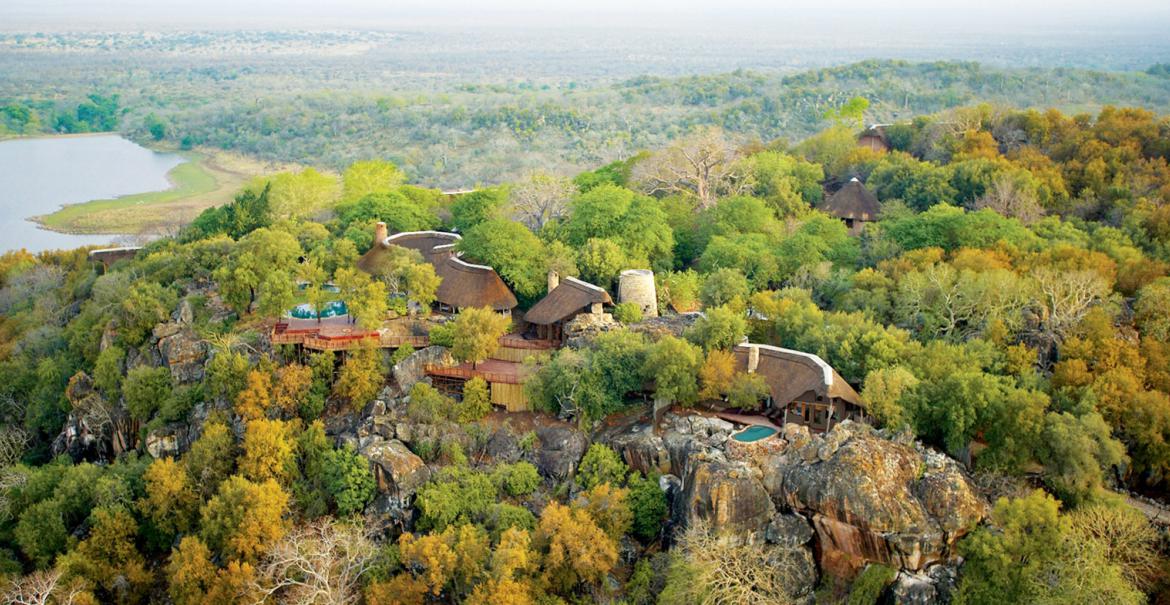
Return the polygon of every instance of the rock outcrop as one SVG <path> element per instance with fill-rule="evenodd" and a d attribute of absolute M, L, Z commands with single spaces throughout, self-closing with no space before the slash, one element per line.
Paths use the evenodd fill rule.
<path fill-rule="evenodd" d="M 753 540 L 763 538 L 766 529 L 775 512 L 775 508 L 771 498 L 759 480 L 759 471 L 744 464 L 713 459 L 694 461 L 683 482 L 683 489 L 675 504 L 674 517 L 680 525 L 689 526 L 698 521 L 705 521 L 713 531 L 728 531 L 747 536 Z"/>
<path fill-rule="evenodd" d="M 532 454 L 533 462 L 541 474 L 559 481 L 567 478 L 574 473 L 588 445 L 588 440 L 582 432 L 566 425 L 538 427 L 535 431 L 539 443 Z"/>
<path fill-rule="evenodd" d="M 359 446 L 359 453 L 368 459 L 374 474 L 378 491 L 403 508 L 407 507 L 416 490 L 430 478 L 430 472 L 424 461 L 408 449 L 401 441 L 388 439 L 377 435 L 372 435 L 361 439 Z"/>
<path fill-rule="evenodd" d="M 822 567 L 844 570 L 858 569 L 867 562 L 877 562 L 908 570 L 919 570 L 949 557 L 956 541 L 986 517 L 988 508 L 956 461 L 922 447 L 885 440 L 869 426 L 846 421 L 822 437 L 807 435 L 803 427 L 784 433 L 791 438 L 788 452 L 777 461 L 783 466 L 780 488 L 771 494 L 778 504 L 811 517 L 820 547 Z"/>
<path fill-rule="evenodd" d="M 572 348 L 580 348 L 585 346 L 599 334 L 620 328 L 621 324 L 616 321 L 610 313 L 581 313 L 564 325 L 564 336 L 566 345 Z"/>
<path fill-rule="evenodd" d="M 425 379 L 425 366 L 429 364 L 446 365 L 454 363 L 446 347 L 438 346 L 430 346 L 416 351 L 397 363 L 392 370 L 394 381 L 401 393 L 408 393 L 415 383 Z"/>

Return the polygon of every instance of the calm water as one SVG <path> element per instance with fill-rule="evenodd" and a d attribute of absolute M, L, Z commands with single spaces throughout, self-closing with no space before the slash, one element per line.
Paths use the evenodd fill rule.
<path fill-rule="evenodd" d="M 24 247 L 31 251 L 112 243 L 118 235 L 69 235 L 41 229 L 27 217 L 52 213 L 62 205 L 168 189 L 170 185 L 166 177 L 170 169 L 184 161 L 180 155 L 150 151 L 115 134 L 77 137 L 53 137 L 0 141 L 0 252 Z"/>

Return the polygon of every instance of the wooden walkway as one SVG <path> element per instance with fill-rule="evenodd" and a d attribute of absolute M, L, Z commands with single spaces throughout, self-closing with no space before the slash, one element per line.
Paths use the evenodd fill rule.
<path fill-rule="evenodd" d="M 429 335 L 399 335 L 377 330 L 364 330 L 349 322 L 348 316 L 340 316 L 320 319 L 285 318 L 275 324 L 270 335 L 272 344 L 284 344 L 301 345 L 308 349 L 323 351 L 354 350 L 367 346 L 396 349 L 407 344 L 418 349 L 430 345 Z M 524 339 L 520 334 L 508 334 L 498 339 L 502 348 L 535 352 L 552 350 L 558 347 L 556 341 Z"/>
<path fill-rule="evenodd" d="M 489 359 L 477 364 L 474 368 L 470 363 L 448 366 L 429 364 L 425 366 L 425 371 L 428 375 L 462 379 L 467 380 L 478 376 L 489 383 L 522 384 L 527 376 L 523 364 L 493 359 Z"/>

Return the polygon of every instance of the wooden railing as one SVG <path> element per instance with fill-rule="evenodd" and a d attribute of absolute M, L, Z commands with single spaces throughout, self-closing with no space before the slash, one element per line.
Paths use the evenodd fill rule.
<path fill-rule="evenodd" d="M 385 334 L 380 337 L 380 346 L 386 348 L 397 348 L 408 344 L 416 348 L 429 346 L 429 336 L 402 336 Z"/>
<path fill-rule="evenodd" d="M 427 374 L 455 378 L 468 379 L 479 377 L 490 383 L 522 384 L 524 376 L 517 374 L 492 372 L 457 366 L 443 366 L 432 364 L 428 364 L 423 368 Z"/>
<path fill-rule="evenodd" d="M 526 339 L 516 334 L 510 334 L 500 337 L 499 344 L 504 347 L 520 349 L 546 350 L 556 348 L 558 343 L 550 340 Z"/>

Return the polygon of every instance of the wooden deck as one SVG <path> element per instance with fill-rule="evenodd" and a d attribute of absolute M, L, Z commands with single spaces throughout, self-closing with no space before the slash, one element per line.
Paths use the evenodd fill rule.
<path fill-rule="evenodd" d="M 515 384 L 522 384 L 527 376 L 523 365 L 519 363 L 490 359 L 479 363 L 473 368 L 471 363 L 448 366 L 429 364 L 425 366 L 425 371 L 428 375 L 462 379 L 468 380 L 477 376 L 490 383 Z"/>
<path fill-rule="evenodd" d="M 321 320 L 311 319 L 284 318 L 275 324 L 271 333 L 271 343 L 301 345 L 308 349 L 323 351 L 351 350 L 373 345 L 378 347 L 395 349 L 408 344 L 416 348 L 430 346 L 429 336 L 397 335 L 382 331 L 363 330 L 350 322 L 346 316 L 325 318 Z M 517 334 L 509 334 L 500 338 L 501 348 L 536 352 L 556 349 L 557 345 L 554 341 L 526 339 Z"/>

